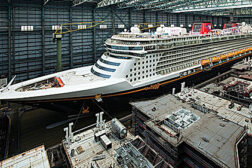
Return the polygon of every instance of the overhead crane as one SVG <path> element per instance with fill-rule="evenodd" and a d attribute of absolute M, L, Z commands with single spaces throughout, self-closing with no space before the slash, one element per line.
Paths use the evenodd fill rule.
<path fill-rule="evenodd" d="M 62 70 L 62 39 L 63 35 L 69 33 L 81 30 L 83 30 L 87 29 L 92 28 L 103 23 L 105 21 L 90 21 L 92 22 L 87 22 L 71 23 L 67 23 L 61 24 L 58 28 L 53 34 L 53 40 L 57 40 L 57 70 L 58 72 Z"/>

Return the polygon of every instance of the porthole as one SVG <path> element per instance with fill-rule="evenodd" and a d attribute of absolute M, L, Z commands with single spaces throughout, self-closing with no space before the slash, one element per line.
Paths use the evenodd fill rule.
<path fill-rule="evenodd" d="M 140 70 L 140 67 L 138 67 L 138 70 Z"/>
<path fill-rule="evenodd" d="M 140 80 L 140 77 L 138 77 L 138 80 Z"/>
<path fill-rule="evenodd" d="M 130 69 L 130 72 L 132 72 L 132 69 Z"/>
<path fill-rule="evenodd" d="M 140 72 L 138 72 L 138 75 L 140 75 Z"/>
<path fill-rule="evenodd" d="M 136 71 L 136 68 L 133 69 Z"/>
<path fill-rule="evenodd" d="M 134 81 L 136 81 L 136 78 L 134 78 Z"/>
<path fill-rule="evenodd" d="M 132 79 L 130 79 L 130 82 L 132 82 Z"/>
<path fill-rule="evenodd" d="M 132 77 L 132 74 L 130 74 L 130 77 Z"/>
<path fill-rule="evenodd" d="M 140 65 L 140 62 L 138 62 L 138 65 Z"/>
<path fill-rule="evenodd" d="M 134 66 L 136 66 L 136 63 L 134 63 Z"/>
<path fill-rule="evenodd" d="M 126 78 L 128 78 L 128 75 L 126 75 Z"/>
<path fill-rule="evenodd" d="M 145 76 L 148 77 L 148 75 Z"/>
<path fill-rule="evenodd" d="M 134 76 L 136 76 L 136 73 L 134 73 Z"/>

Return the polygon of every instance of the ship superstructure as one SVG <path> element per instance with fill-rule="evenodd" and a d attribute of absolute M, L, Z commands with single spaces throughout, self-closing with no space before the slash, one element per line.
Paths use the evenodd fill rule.
<path fill-rule="evenodd" d="M 138 27 L 132 27 L 130 32 L 125 31 L 113 36 L 105 41 L 106 49 L 107 50 L 93 66 L 84 67 L 65 71 L 37 78 L 16 84 L 8 86 L 0 90 L 0 100 L 23 101 L 40 101 L 69 100 L 87 98 L 93 98 L 97 96 L 105 97 L 108 96 L 114 96 L 152 89 L 158 89 L 159 86 L 172 79 L 179 78 L 193 74 L 206 68 L 210 68 L 240 58 L 247 56 L 252 52 L 252 39 L 251 28 L 243 29 L 239 28 L 229 33 L 213 33 L 209 28 L 209 24 L 194 24 L 192 33 L 188 34 L 184 28 L 174 27 L 166 27 L 163 25 L 157 28 L 156 32 L 141 32 Z"/>

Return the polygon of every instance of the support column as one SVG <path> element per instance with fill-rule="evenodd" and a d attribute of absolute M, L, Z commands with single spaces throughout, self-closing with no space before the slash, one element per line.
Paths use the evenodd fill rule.
<path fill-rule="evenodd" d="M 220 20 L 219 22 L 220 17 L 218 15 L 217 20 L 217 28 L 220 28 Z"/>
<path fill-rule="evenodd" d="M 129 14 L 129 19 L 128 28 L 130 31 L 130 29 L 132 25 L 132 9 L 130 7 L 128 10 Z"/>
<path fill-rule="evenodd" d="M 8 81 L 12 80 L 11 79 L 11 23 L 12 19 L 10 18 L 12 18 L 11 13 L 12 13 L 11 9 L 12 11 L 12 7 L 9 3 L 8 5 Z"/>
<path fill-rule="evenodd" d="M 196 15 L 194 13 L 193 16 L 193 23 L 191 24 L 194 24 L 196 19 Z"/>
<path fill-rule="evenodd" d="M 143 10 L 143 23 L 146 23 L 146 12 L 147 11 Z"/>
<path fill-rule="evenodd" d="M 72 70 L 73 66 L 73 52 L 72 37 L 72 32 L 70 32 L 69 35 L 69 48 L 70 62 L 70 67 Z M 72 7 L 70 7 L 69 10 L 69 22 L 72 23 Z M 70 25 L 70 29 L 72 29 L 72 25 Z"/>
<path fill-rule="evenodd" d="M 188 30 L 188 23 L 189 25 L 188 20 L 188 15 L 189 14 L 185 13 L 185 23 L 184 27 Z"/>
<path fill-rule="evenodd" d="M 62 46 L 62 35 L 56 35 L 56 37 L 55 37 L 57 40 L 57 70 L 59 73 L 62 69 L 62 50 L 61 52 Z"/>
<path fill-rule="evenodd" d="M 112 33 L 114 36 L 115 32 L 115 13 L 114 15 L 115 10 L 112 6 L 111 10 L 112 24 Z"/>
<path fill-rule="evenodd" d="M 171 25 L 170 24 L 170 16 L 168 12 L 166 14 L 167 22 L 167 26 Z"/>
<path fill-rule="evenodd" d="M 92 31 L 93 37 L 93 58 L 94 64 L 96 62 L 97 58 L 96 52 L 97 54 L 96 45 L 96 29 L 94 26 Z M 95 7 L 92 11 L 92 21 L 95 21 Z"/>
<path fill-rule="evenodd" d="M 159 22 L 158 14 L 157 10 L 155 14 L 156 18 L 156 22 Z"/>
<path fill-rule="evenodd" d="M 11 59 L 10 57 L 11 62 L 11 66 L 14 65 L 13 70 L 14 75 L 13 73 L 14 76 L 16 71 L 15 64 L 15 58 L 16 60 L 15 55 L 15 31 L 12 30 L 15 29 L 15 9 L 11 4 L 11 37 L 12 41 L 11 46 Z M 12 2 L 11 3 L 12 5 Z"/>
<path fill-rule="evenodd" d="M 42 30 L 41 28 L 42 33 L 41 31 L 42 35 L 42 75 L 45 75 L 45 24 L 44 11 L 44 7 L 42 3 L 41 14 L 41 24 Z"/>
<path fill-rule="evenodd" d="M 180 13 L 176 14 L 176 19 L 177 23 L 176 24 L 179 28 L 180 26 L 180 14 L 178 14 Z"/>

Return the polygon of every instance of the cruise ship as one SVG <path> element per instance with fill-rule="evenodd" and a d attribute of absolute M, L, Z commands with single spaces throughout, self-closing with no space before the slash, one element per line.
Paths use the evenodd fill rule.
<path fill-rule="evenodd" d="M 211 68 L 248 56 L 252 53 L 252 39 L 251 26 L 244 24 L 222 30 L 211 30 L 211 23 L 200 23 L 193 24 L 191 33 L 187 33 L 185 28 L 175 27 L 166 27 L 162 25 L 153 32 L 143 32 L 136 26 L 132 27 L 130 31 L 126 30 L 107 39 L 105 43 L 106 51 L 94 65 L 64 71 L 52 74 L 15 84 L 12 84 L 13 80 L 5 87 L 0 89 L 0 100 L 14 101 L 19 102 L 38 102 L 61 101 L 100 98 L 113 96 L 117 96 L 156 89 L 163 85 L 170 83 L 172 81 L 187 77 Z"/>

